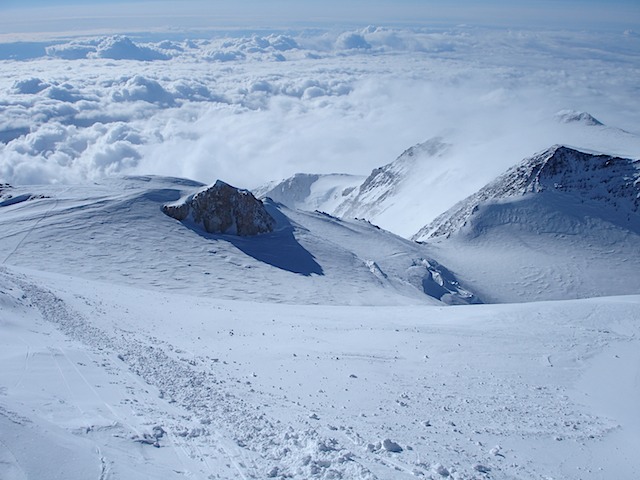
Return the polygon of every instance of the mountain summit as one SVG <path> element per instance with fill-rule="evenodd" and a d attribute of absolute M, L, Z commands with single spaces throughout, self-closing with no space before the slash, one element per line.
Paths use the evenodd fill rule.
<path fill-rule="evenodd" d="M 485 202 L 514 198 L 533 193 L 552 191 L 565 193 L 582 200 L 595 202 L 605 207 L 610 207 L 618 211 L 639 213 L 640 205 L 640 161 L 600 154 L 585 153 L 565 146 L 556 145 L 516 165 L 495 180 L 462 201 L 421 229 L 413 238 L 417 240 L 450 235 L 462 227 L 469 218 Z"/>
<path fill-rule="evenodd" d="M 407 149 L 394 161 L 379 168 L 374 169 L 359 187 L 353 190 L 336 209 L 334 214 L 340 217 L 347 218 L 360 217 L 375 220 L 394 204 L 394 199 L 405 189 L 407 183 L 422 177 L 421 175 L 415 175 L 418 164 L 425 163 L 435 166 L 435 160 L 443 155 L 449 147 L 440 137 L 436 137 L 415 145 Z"/>
<path fill-rule="evenodd" d="M 638 294 L 640 287 L 640 165 L 637 160 L 583 152 L 564 146 L 554 146 L 518 164 L 422 228 L 413 238 L 427 243 L 437 255 L 461 280 L 486 301 L 510 302 L 581 298 L 606 295 Z"/>

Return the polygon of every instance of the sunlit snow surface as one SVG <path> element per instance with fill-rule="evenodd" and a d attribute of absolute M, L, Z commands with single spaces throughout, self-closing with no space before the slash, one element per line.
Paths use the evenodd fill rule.
<path fill-rule="evenodd" d="M 506 305 L 445 306 L 426 294 L 424 264 L 435 250 L 403 239 L 361 221 L 345 222 L 323 214 L 280 209 L 278 237 L 274 245 L 268 234 L 252 238 L 203 234 L 161 213 L 161 205 L 201 185 L 178 179 L 135 177 L 82 186 L 3 187 L 0 287 L 1 368 L 0 373 L 0 467 L 5 478 L 40 478 L 54 474 L 61 478 L 410 478 L 414 476 L 466 478 L 586 478 L 613 475 L 634 478 L 640 471 L 636 453 L 638 438 L 640 300 L 637 296 Z M 521 278 L 522 296 L 553 278 L 553 269 L 537 278 Z M 496 296 L 503 294 L 495 275 L 503 265 L 480 286 Z M 585 288 L 578 282 L 566 288 Z"/>
<path fill-rule="evenodd" d="M 638 159 L 638 91 L 640 39 L 633 31 L 615 33 L 505 31 L 463 26 L 449 29 L 391 29 L 371 27 L 352 31 L 244 32 L 165 38 L 146 36 L 74 38 L 0 46 L 0 479 L 256 478 L 335 479 L 450 478 L 458 479 L 639 478 L 640 298 L 637 294 L 637 234 L 573 216 L 572 205 L 521 203 L 520 210 L 544 227 L 549 217 L 584 234 L 579 238 L 539 235 L 525 223 L 495 231 L 473 246 L 461 236 L 449 243 L 415 244 L 360 220 L 344 220 L 267 203 L 279 216 L 278 234 L 251 240 L 203 234 L 162 214 L 161 206 L 220 178 L 242 188 L 263 185 L 299 173 L 347 173 L 306 184 L 303 208 L 338 207 L 341 194 L 412 146 L 437 137 L 447 147 L 436 166 L 431 156 L 414 171 L 428 180 L 429 189 L 409 175 L 402 191 L 377 218 L 406 237 L 519 161 L 556 143 Z M 558 300 L 504 305 L 446 306 L 430 295 L 432 279 L 446 268 L 463 273 L 459 287 L 485 301 Z M 536 268 L 513 238 L 535 240 Z M 496 208 L 481 212 L 486 225 L 504 218 Z M 147 176 L 157 173 L 196 181 Z"/>
<path fill-rule="evenodd" d="M 1 350 L 0 439 L 3 478 L 110 478 L 414 478 L 441 478 L 446 469 L 454 478 L 483 478 L 482 469 L 492 478 L 635 478 L 640 472 L 637 456 L 639 423 L 638 346 L 640 300 L 638 296 L 522 305 L 456 307 L 354 307 L 269 305 L 163 293 L 46 274 L 3 269 L 0 275 Z M 388 438 L 404 450 L 394 454 L 380 445 Z"/>

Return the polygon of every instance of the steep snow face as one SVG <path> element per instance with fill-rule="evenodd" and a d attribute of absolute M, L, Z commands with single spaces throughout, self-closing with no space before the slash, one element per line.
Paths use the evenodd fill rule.
<path fill-rule="evenodd" d="M 461 280 L 486 301 L 497 302 L 530 301 L 621 294 L 634 294 L 640 292 L 640 230 L 638 162 L 622 158 L 584 153 L 565 147 L 554 147 L 521 163 L 441 216 L 417 234 L 416 239 L 426 241 L 434 250 L 434 255 L 454 271 Z"/>
<path fill-rule="evenodd" d="M 421 229 L 413 238 L 418 241 L 434 237 L 447 236 L 459 230 L 482 203 L 553 190 L 575 196 L 588 201 L 594 201 L 619 211 L 638 213 L 640 202 L 640 161 L 581 152 L 564 146 L 555 146 L 515 166 L 480 190 L 452 208 Z"/>
<path fill-rule="evenodd" d="M 393 198 L 401 191 L 410 174 L 414 171 L 417 163 L 428 161 L 432 162 L 446 150 L 447 146 L 441 138 L 434 138 L 422 143 L 418 144 L 406 150 L 393 162 L 379 168 L 374 169 L 361 185 L 350 194 L 336 209 L 335 214 L 342 217 L 375 219 L 389 207 Z"/>
<path fill-rule="evenodd" d="M 268 197 L 291 208 L 295 208 L 310 211 L 316 210 L 332 214 L 338 205 L 343 202 L 350 193 L 361 184 L 365 177 L 356 175 L 342 174 L 310 174 L 300 173 L 278 183 L 264 186 L 254 190 L 257 197 Z"/>
<path fill-rule="evenodd" d="M 201 184 L 184 180 L 153 177 L 136 177 L 106 181 L 99 185 L 73 186 L 15 187 L 14 198 L 39 194 L 41 198 L 0 206 L 0 250 L 4 264 L 70 274 L 97 280 L 218 298 L 270 302 L 326 304 L 412 304 L 475 303 L 479 299 L 456 280 L 454 275 L 433 258 L 428 248 L 379 229 L 365 221 L 343 221 L 325 214 L 293 210 L 266 200 L 263 207 L 275 223 L 272 232 L 254 236 L 211 233 L 193 223 L 203 220 L 192 206 L 197 203 L 219 220 L 219 210 L 207 201 L 199 202 L 199 194 L 191 195 Z M 192 196 L 188 213 L 184 202 L 173 203 L 176 214 L 188 215 L 182 224 L 163 214 L 162 206 Z M 237 222 L 231 230 L 238 234 L 242 222 Z M 219 189 L 231 188 L 218 183 Z"/>
<path fill-rule="evenodd" d="M 180 221 L 189 221 L 203 227 L 207 233 L 220 233 L 244 236 L 256 235 L 271 232 L 275 229 L 276 221 L 268 213 L 261 202 L 255 198 L 251 192 L 238 189 L 218 180 L 215 184 L 179 201 L 164 205 L 161 210 L 166 214 Z"/>

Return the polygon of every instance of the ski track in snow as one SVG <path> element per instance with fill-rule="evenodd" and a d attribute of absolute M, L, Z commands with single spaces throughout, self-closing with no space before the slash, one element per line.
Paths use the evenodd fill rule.
<path fill-rule="evenodd" d="M 46 320 L 55 324 L 66 335 L 103 354 L 107 352 L 117 355 L 138 378 L 159 389 L 161 398 L 180 406 L 184 412 L 183 417 L 153 411 L 141 406 L 141 414 L 150 417 L 156 416 L 168 434 L 170 442 L 183 450 L 187 456 L 195 457 L 202 461 L 213 478 L 216 472 L 208 458 L 213 450 L 235 469 L 238 478 L 264 478 L 265 473 L 269 476 L 293 475 L 300 478 L 355 478 L 372 479 L 376 477 L 333 439 L 325 437 L 314 428 L 302 431 L 272 422 L 265 414 L 221 386 L 213 373 L 195 368 L 167 355 L 164 348 L 172 349 L 170 345 L 147 344 L 135 338 L 133 332 L 123 332 L 117 337 L 109 337 L 76 312 L 69 309 L 61 299 L 50 292 L 24 280 L 16 280 L 29 300 L 39 309 Z M 53 355 L 62 378 L 66 380 L 65 374 L 57 357 L 62 357 L 77 373 L 96 396 L 101 397 L 62 350 L 58 349 Z M 261 471 L 253 458 L 261 458 L 261 463 L 272 462 L 275 470 Z M 73 395 L 72 386 L 67 382 L 68 391 Z"/>
<path fill-rule="evenodd" d="M 352 384 L 372 388 L 374 398 L 363 399 L 358 418 L 353 418 L 359 407 L 342 410 L 352 394 L 336 390 L 317 394 L 320 399 L 308 404 L 292 390 L 279 394 L 267 388 L 268 380 L 257 378 L 250 381 L 215 358 L 190 351 L 153 334 L 153 324 L 136 331 L 115 326 L 107 331 L 86 315 L 92 308 L 98 317 L 113 315 L 113 306 L 74 293 L 76 299 L 90 308 L 82 314 L 64 297 L 31 278 L 2 269 L 3 285 L 17 284 L 25 299 L 66 337 L 87 347 L 83 352 L 56 343 L 48 349 L 80 418 L 85 417 L 82 405 L 94 396 L 104 407 L 113 423 L 73 430 L 76 434 L 94 441 L 99 460 L 99 479 L 120 479 L 118 462 L 112 458 L 105 434 L 142 446 L 145 453 L 170 447 L 183 467 L 172 472 L 178 478 L 413 478 L 540 478 L 582 467 L 586 473 L 593 465 L 574 466 L 571 460 L 552 458 L 542 466 L 530 449 L 549 449 L 548 442 L 556 443 L 558 452 L 578 452 L 581 459 L 608 435 L 619 430 L 617 422 L 586 413 L 564 387 L 539 377 L 522 376 L 518 370 L 486 370 L 465 360 L 464 351 L 478 347 L 474 343 L 499 346 L 497 352 L 485 351 L 482 356 L 496 357 L 492 363 L 519 361 L 522 354 L 536 371 L 576 375 L 590 356 L 617 342 L 629 342 L 629 336 L 612 331 L 604 333 L 594 330 L 602 313 L 597 303 L 579 324 L 560 309 L 556 323 L 541 317 L 540 321 L 553 329 L 548 336 L 522 345 L 522 351 L 501 359 L 502 342 L 518 344 L 524 337 L 516 331 L 505 337 L 504 330 L 493 334 L 490 323 L 479 329 L 472 324 L 448 329 L 452 351 L 426 346 L 420 378 L 410 378 L 395 366 L 410 365 L 415 354 L 407 344 L 395 355 L 354 352 L 346 344 L 337 346 L 334 368 L 357 372 L 360 363 L 379 367 L 382 374 L 368 387 L 366 378 L 350 375 Z M 107 372 L 127 393 L 120 405 L 112 405 L 85 374 L 82 365 L 93 364 Z M 382 444 L 385 437 L 401 443 L 402 454 L 386 451 Z M 427 337 L 438 334 L 438 326 L 420 327 Z M 30 346 L 25 342 L 24 370 L 28 370 Z M 412 335 L 415 326 L 394 330 Z M 236 336 L 246 335 L 238 324 Z M 305 382 L 303 389 L 314 383 L 312 377 Z M 212 343 L 213 352 L 224 347 Z M 133 416 L 122 414 L 126 406 Z M 588 478 L 580 474 L 566 478 Z"/>

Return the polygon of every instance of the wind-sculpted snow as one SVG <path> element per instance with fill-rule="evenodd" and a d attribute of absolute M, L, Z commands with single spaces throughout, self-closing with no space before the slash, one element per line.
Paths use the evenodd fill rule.
<path fill-rule="evenodd" d="M 637 365 L 637 297 L 587 301 L 463 308 L 292 306 L 219 301 L 210 297 L 176 295 L 31 271 L 25 275 L 4 267 L 0 271 L 0 310 L 2 321 L 0 391 L 0 473 L 30 476 L 45 469 L 52 454 L 67 448 L 74 451 L 74 469 L 51 463 L 48 471 L 61 472 L 70 480 L 84 480 L 91 470 L 104 477 L 205 478 L 377 479 L 432 478 L 474 478 L 489 471 L 493 478 L 537 478 L 561 473 L 570 480 L 588 478 L 591 472 L 633 478 L 640 467 L 632 455 L 637 433 L 634 417 Z M 38 446 L 38 456 L 27 446 Z"/>
<path fill-rule="evenodd" d="M 89 278 L 138 283 L 166 291 L 180 291 L 231 299 L 294 303 L 354 304 L 410 304 L 477 303 L 479 298 L 433 257 L 427 248 L 382 230 L 365 221 L 344 221 L 322 213 L 293 210 L 266 200 L 264 205 L 247 193 L 220 183 L 204 189 L 200 183 L 177 179 L 152 177 L 129 177 L 93 185 L 67 187 L 13 188 L 10 194 L 17 198 L 33 198 L 28 202 L 15 203 L 3 209 L 0 219 L 4 235 L 0 241 L 7 265 L 37 266 L 43 269 L 64 267 L 69 272 Z M 84 260 L 89 257 L 106 259 L 100 267 Z M 163 207 L 172 216 L 183 221 L 178 222 L 162 213 Z"/>
<path fill-rule="evenodd" d="M 528 159 L 510 169 L 501 176 L 433 221 L 418 232 L 413 238 L 420 240 L 450 235 L 459 230 L 483 203 L 515 198 L 530 194 L 552 191 L 570 195 L 585 201 L 596 202 L 623 214 L 628 212 L 638 215 L 640 208 L 640 161 L 604 155 L 585 153 L 563 146 L 555 146 Z"/>

